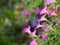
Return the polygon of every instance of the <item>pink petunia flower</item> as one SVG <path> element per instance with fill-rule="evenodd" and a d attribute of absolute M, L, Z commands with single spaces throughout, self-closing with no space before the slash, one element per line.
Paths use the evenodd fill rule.
<path fill-rule="evenodd" d="M 48 29 L 45 29 L 44 32 L 48 32 Z"/>
<path fill-rule="evenodd" d="M 30 12 L 27 11 L 25 14 L 26 16 L 30 16 Z"/>
<path fill-rule="evenodd" d="M 34 12 L 36 12 L 38 14 L 42 11 L 40 10 L 42 9 L 36 8 Z"/>
<path fill-rule="evenodd" d="M 56 9 L 52 8 L 50 13 L 47 15 L 50 17 L 54 15 L 55 14 L 55 10 Z"/>
<path fill-rule="evenodd" d="M 26 33 L 30 32 L 31 25 L 30 27 L 30 25 L 28 26 L 22 30 L 24 31 L 22 32 Z"/>
<path fill-rule="evenodd" d="M 47 11 L 47 6 L 44 6 L 44 9 L 41 10 L 40 14 L 45 14 Z"/>
<path fill-rule="evenodd" d="M 46 0 L 45 5 L 48 5 L 55 2 L 55 0 Z"/>
<path fill-rule="evenodd" d="M 39 24 L 39 21 L 35 28 L 35 29 L 39 29 L 37 28 L 41 27 L 43 26 Z"/>
<path fill-rule="evenodd" d="M 56 25 L 60 25 L 60 21 L 59 19 L 56 23 Z"/>
<path fill-rule="evenodd" d="M 43 40 L 47 39 L 46 38 L 46 37 L 43 33 L 41 36 L 42 41 Z"/>
<path fill-rule="evenodd" d="M 36 37 L 36 29 L 34 29 L 34 30 L 29 37 L 29 38 L 34 37 Z"/>
<path fill-rule="evenodd" d="M 30 12 L 24 8 L 22 11 L 26 16 L 30 16 Z"/>
<path fill-rule="evenodd" d="M 45 33 L 43 28 L 42 33 L 43 35 Z"/>
<path fill-rule="evenodd" d="M 38 22 L 43 21 L 48 19 L 45 18 L 46 14 L 45 13 L 38 21 Z"/>
<path fill-rule="evenodd" d="M 45 30 L 43 28 L 41 36 L 42 41 L 43 40 L 47 39 L 46 38 L 45 34 Z"/>
<path fill-rule="evenodd" d="M 34 31 L 32 33 L 33 36 L 37 35 L 36 34 L 36 29 L 34 29 Z"/>
<path fill-rule="evenodd" d="M 41 25 L 47 29 L 49 28 L 49 25 L 45 23 L 44 23 Z"/>
<path fill-rule="evenodd" d="M 45 23 L 43 23 L 42 26 L 46 28 L 45 29 L 44 32 L 48 32 L 49 25 Z"/>
<path fill-rule="evenodd" d="M 31 41 L 29 45 L 35 45 L 36 44 L 36 40 L 35 37 L 32 41 L 32 43 Z"/>

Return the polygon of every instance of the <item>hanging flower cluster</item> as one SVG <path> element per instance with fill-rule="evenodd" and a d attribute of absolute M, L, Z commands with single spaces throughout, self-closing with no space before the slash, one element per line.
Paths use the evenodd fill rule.
<path fill-rule="evenodd" d="M 47 14 L 48 16 L 49 17 L 56 15 L 55 14 L 55 9 L 53 7 L 50 12 L 46 11 L 48 10 L 48 5 L 49 5 L 55 2 L 55 0 L 46 0 L 45 5 L 44 3 L 44 8 L 41 10 L 40 8 L 36 8 L 34 11 L 35 13 L 40 15 L 41 16 L 37 21 L 37 23 L 34 28 L 33 32 L 31 32 L 31 27 L 33 26 L 29 25 L 23 29 L 24 34 L 25 33 L 27 33 L 31 36 L 28 36 L 34 39 L 30 42 L 30 44 L 28 45 L 36 45 L 37 43 L 37 34 L 36 36 L 37 30 L 38 28 L 43 27 L 41 35 L 40 33 L 39 36 L 40 34 L 39 38 L 40 36 L 42 40 L 46 40 L 47 36 L 44 34 L 47 33 L 49 30 L 49 25 L 45 23 L 41 24 L 40 23 L 45 20 L 45 21 L 49 21 L 46 19 Z M 27 16 L 30 16 L 30 12 L 26 9 L 25 8 L 21 11 Z M 60 21 L 56 22 L 59 23 Z M 49 13 L 47 13 L 47 12 L 48 12 Z"/>

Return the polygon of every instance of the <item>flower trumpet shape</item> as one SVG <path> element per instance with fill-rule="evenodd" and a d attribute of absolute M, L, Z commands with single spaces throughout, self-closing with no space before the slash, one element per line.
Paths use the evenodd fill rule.
<path fill-rule="evenodd" d="M 34 38 L 30 43 L 29 45 L 35 45 L 36 43 L 36 39 Z"/>
<path fill-rule="evenodd" d="M 30 25 L 25 28 L 23 30 L 24 33 L 30 33 L 30 30 L 31 26 Z"/>

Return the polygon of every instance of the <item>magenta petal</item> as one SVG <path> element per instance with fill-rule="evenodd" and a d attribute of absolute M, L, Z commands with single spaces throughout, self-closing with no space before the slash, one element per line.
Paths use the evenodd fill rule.
<path fill-rule="evenodd" d="M 41 12 L 41 11 L 38 7 L 35 11 L 37 14 Z"/>
<path fill-rule="evenodd" d="M 39 21 L 37 22 L 46 20 L 45 16 L 47 15 L 45 14 L 38 20 Z"/>
<path fill-rule="evenodd" d="M 27 26 L 27 27 L 23 29 L 24 34 L 25 33 L 29 32 L 31 27 L 29 26 L 31 25 Z"/>
<path fill-rule="evenodd" d="M 44 23 L 41 25 L 47 29 L 49 28 L 49 25 L 45 23 Z"/>
<path fill-rule="evenodd" d="M 43 25 L 41 25 L 38 23 L 35 28 L 36 29 L 37 29 L 42 26 Z"/>
<path fill-rule="evenodd" d="M 43 33 L 41 36 L 42 41 L 43 40 L 47 39 L 46 38 L 46 37 Z"/>
<path fill-rule="evenodd" d="M 33 30 L 32 35 L 35 35 L 36 34 L 36 30 L 34 28 L 34 32 Z"/>
<path fill-rule="evenodd" d="M 26 16 L 30 16 L 30 12 L 27 11 L 25 14 Z"/>
<path fill-rule="evenodd" d="M 49 17 L 53 16 L 55 12 L 55 9 L 53 7 L 51 11 L 48 15 Z"/>
<path fill-rule="evenodd" d="M 32 41 L 32 43 L 31 41 L 29 45 L 35 45 L 36 44 L 36 40 L 35 37 Z"/>
<path fill-rule="evenodd" d="M 42 31 L 42 34 L 44 34 L 44 28 Z"/>
<path fill-rule="evenodd" d="M 59 19 L 56 23 L 56 25 L 60 25 L 60 21 Z"/>
<path fill-rule="evenodd" d="M 47 0 L 45 3 L 45 5 L 48 5 L 56 1 L 54 0 Z"/>
<path fill-rule="evenodd" d="M 46 11 L 47 7 L 48 6 L 44 6 L 44 10 L 43 8 L 40 14 L 42 14 L 46 13 L 47 9 Z"/>
<path fill-rule="evenodd" d="M 29 37 L 30 39 L 32 36 L 36 36 L 36 29 L 34 29 L 34 30 Z"/>
<path fill-rule="evenodd" d="M 42 21 L 46 19 L 45 16 L 47 15 L 45 14 L 41 17 L 40 21 Z"/>
<path fill-rule="evenodd" d="M 44 32 L 48 32 L 48 29 L 47 29 L 45 30 L 44 31 Z"/>

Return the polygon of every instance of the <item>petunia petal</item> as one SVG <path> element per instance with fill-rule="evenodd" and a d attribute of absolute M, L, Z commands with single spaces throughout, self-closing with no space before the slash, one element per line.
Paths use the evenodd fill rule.
<path fill-rule="evenodd" d="M 28 26 L 22 30 L 24 31 L 22 32 L 26 33 L 30 32 L 30 27 L 31 29 L 30 25 Z"/>
<path fill-rule="evenodd" d="M 36 40 L 35 37 L 32 41 L 32 43 L 31 41 L 29 45 L 35 45 L 36 44 Z"/>

